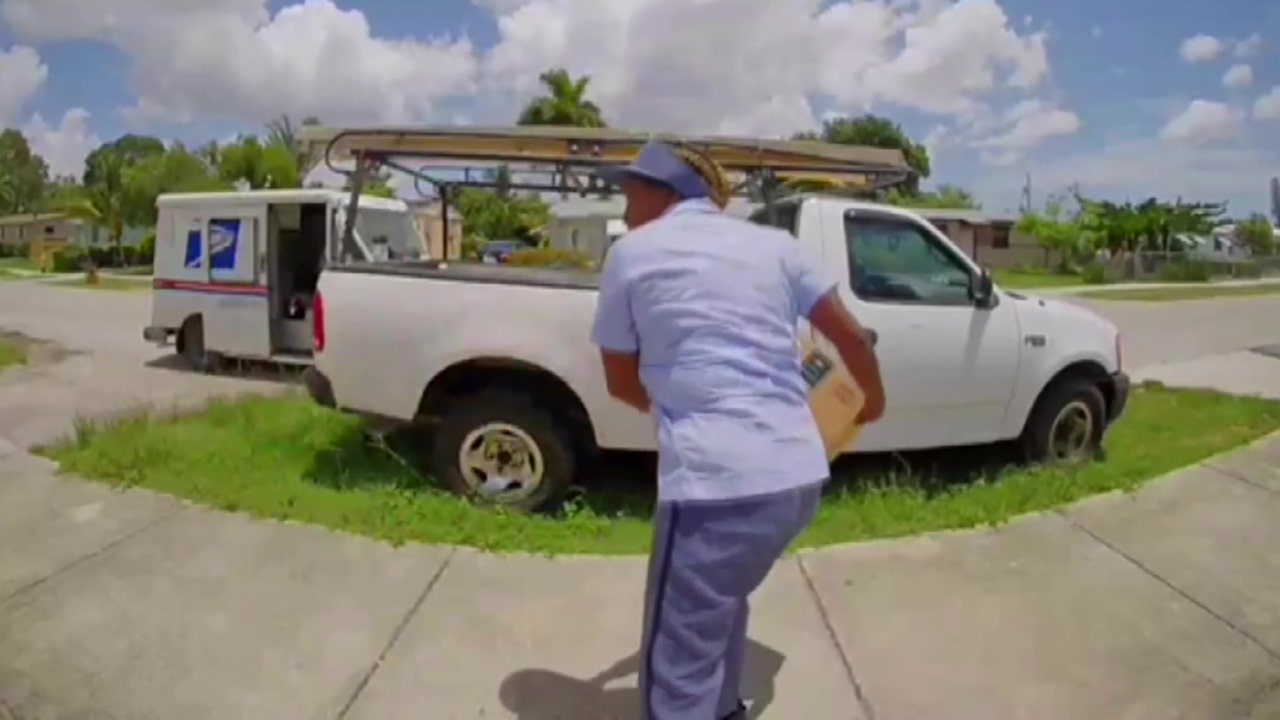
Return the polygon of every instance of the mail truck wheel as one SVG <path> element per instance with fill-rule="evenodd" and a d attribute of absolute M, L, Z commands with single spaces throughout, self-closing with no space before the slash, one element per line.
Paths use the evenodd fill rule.
<path fill-rule="evenodd" d="M 1096 383 L 1090 379 L 1078 377 L 1064 377 L 1049 386 L 1037 401 L 1021 438 L 1021 443 L 1028 460 L 1035 462 L 1071 462 L 1093 459 L 1099 454 L 1106 426 L 1106 410 L 1105 401 Z"/>
<path fill-rule="evenodd" d="M 445 414 L 433 438 L 430 463 L 432 473 L 456 493 L 522 511 L 533 511 L 550 508 L 565 494 L 573 480 L 577 465 L 571 433 L 550 413 L 540 408 L 532 398 L 513 390 L 489 390 L 473 396 L 459 398 Z"/>
<path fill-rule="evenodd" d="M 221 358 L 219 354 L 206 349 L 202 318 L 198 316 L 192 316 L 185 321 L 179 330 L 178 347 L 179 352 L 190 367 L 198 372 L 209 373 L 215 372 L 221 364 Z"/>

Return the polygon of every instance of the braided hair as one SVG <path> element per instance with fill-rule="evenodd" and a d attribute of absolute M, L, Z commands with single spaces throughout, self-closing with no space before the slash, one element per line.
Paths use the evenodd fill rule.
<path fill-rule="evenodd" d="M 732 187 L 728 178 L 722 167 L 706 153 L 686 143 L 674 143 L 672 149 L 675 155 L 688 165 L 702 178 L 708 189 L 710 199 L 720 208 L 725 208 L 732 194 Z"/>

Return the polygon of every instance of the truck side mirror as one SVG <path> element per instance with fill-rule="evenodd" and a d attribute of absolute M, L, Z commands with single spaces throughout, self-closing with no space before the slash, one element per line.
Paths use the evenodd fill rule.
<path fill-rule="evenodd" d="M 994 296 L 994 284 L 989 270 L 984 267 L 975 275 L 971 275 L 969 290 L 970 298 L 977 307 L 984 308 L 991 307 Z"/>

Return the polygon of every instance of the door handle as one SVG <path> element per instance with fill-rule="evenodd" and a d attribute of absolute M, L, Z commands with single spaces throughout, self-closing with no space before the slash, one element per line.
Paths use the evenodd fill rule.
<path fill-rule="evenodd" d="M 878 344 L 879 335 L 876 329 L 864 327 L 865 336 L 869 345 L 874 348 Z"/>

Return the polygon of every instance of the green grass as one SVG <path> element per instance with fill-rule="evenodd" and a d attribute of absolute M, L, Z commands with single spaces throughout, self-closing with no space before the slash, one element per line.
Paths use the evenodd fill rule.
<path fill-rule="evenodd" d="M 25 364 L 27 357 L 27 352 L 25 344 L 22 341 L 0 335 L 0 370 L 13 366 Z"/>
<path fill-rule="evenodd" d="M 34 271 L 39 269 L 34 260 L 26 257 L 0 257 L 0 270 L 9 269 L 30 270 Z"/>
<path fill-rule="evenodd" d="M 1205 285 L 1147 288 L 1123 290 L 1117 289 L 1081 292 L 1078 296 L 1092 299 L 1159 302 L 1266 295 L 1280 293 L 1280 282 L 1250 285 Z"/>
<path fill-rule="evenodd" d="M 87 281 L 83 276 L 68 280 L 54 281 L 57 285 L 67 287 L 92 290 L 127 292 L 144 292 L 152 290 L 152 284 L 144 280 L 137 280 L 99 275 L 97 282 L 92 284 Z"/>
<path fill-rule="evenodd" d="M 471 545 L 500 551 L 638 553 L 648 549 L 652 488 L 652 455 L 620 458 L 556 516 L 526 516 L 483 507 L 449 495 L 411 469 L 413 439 L 398 440 L 395 448 L 364 441 L 358 420 L 316 407 L 301 396 L 217 402 L 201 413 L 171 420 L 143 417 L 103 425 L 81 424 L 70 441 L 44 451 L 67 471 L 121 485 L 145 487 L 228 510 L 317 524 L 397 542 L 412 541 Z M 1208 392 L 1136 386 L 1129 410 L 1107 437 L 1107 460 L 1075 467 L 995 469 L 992 450 L 911 455 L 914 472 L 890 471 L 902 461 L 882 456 L 842 462 L 816 520 L 798 544 L 811 546 L 999 523 L 1019 514 L 1053 507 L 1096 493 L 1134 488 L 1144 481 L 1280 429 L 1280 403 Z"/>
<path fill-rule="evenodd" d="M 1084 284 L 1084 280 L 1077 274 L 1054 273 L 1042 270 L 1012 269 L 998 269 L 993 272 L 993 278 L 998 285 L 1008 289 L 1022 289 L 1054 287 L 1072 287 Z"/>

